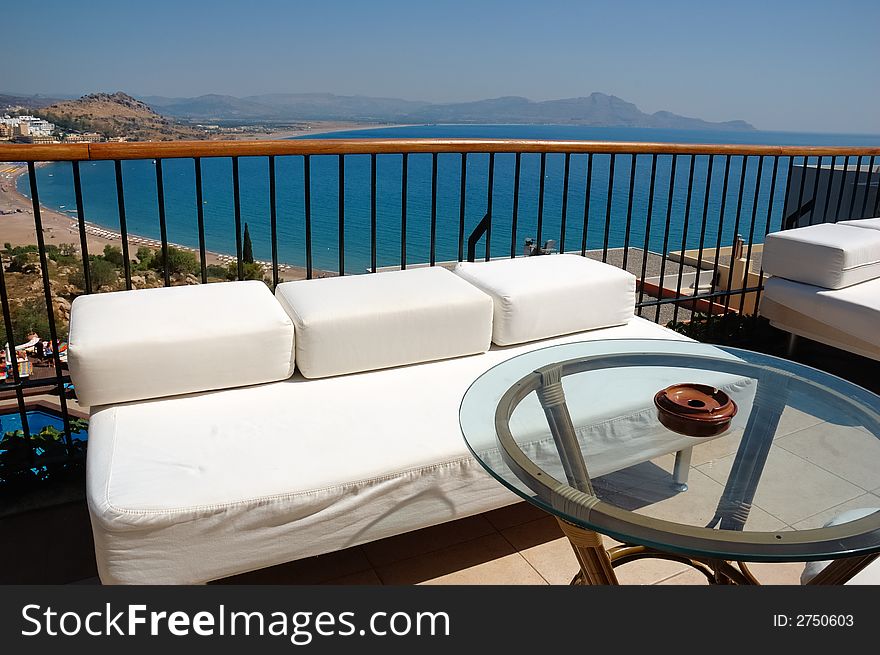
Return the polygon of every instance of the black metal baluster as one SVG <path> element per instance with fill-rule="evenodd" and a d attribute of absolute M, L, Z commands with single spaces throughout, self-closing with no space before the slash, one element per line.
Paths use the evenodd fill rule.
<path fill-rule="evenodd" d="M 735 218 L 733 233 L 734 237 L 734 244 L 738 235 L 744 190 L 748 156 L 742 156 L 742 164 Z M 733 282 L 734 262 L 734 247 L 732 247 L 728 274 L 727 287 L 727 295 L 725 295 L 724 314 L 728 313 L 733 292 L 731 288 Z M 799 207 L 803 205 L 799 203 Z"/>
<path fill-rule="evenodd" d="M 629 244 L 631 233 L 632 212 L 633 202 L 635 176 L 636 170 L 637 156 L 634 152 L 631 157 L 629 189 L 625 230 L 622 269 L 627 270 Z"/>
<path fill-rule="evenodd" d="M 758 156 L 758 168 L 756 173 L 752 212 L 750 223 L 749 234 L 744 272 L 744 279 L 742 285 L 743 289 L 750 288 L 750 269 L 754 235 L 754 231 L 757 214 L 757 210 L 763 173 L 763 168 L 764 156 Z M 745 307 L 745 293 L 741 293 L 740 297 L 739 314 L 742 315 Z M 818 187 L 818 167 L 814 192 L 813 201 L 815 207 L 815 200 Z M 822 163 L 818 161 L 817 166 Z"/>
<path fill-rule="evenodd" d="M 837 155 L 832 158 L 831 168 L 829 172 L 829 178 L 826 190 L 826 196 L 822 216 L 822 223 L 827 222 L 828 210 L 832 187 L 833 187 L 834 174 L 836 170 Z"/>
<path fill-rule="evenodd" d="M 789 229 L 786 220 L 785 207 L 787 204 L 791 189 L 794 155 L 788 157 L 788 163 L 786 176 L 785 195 L 784 193 L 783 211 L 780 223 L 780 231 L 782 230 Z M 794 209 L 797 211 L 798 207 Z"/>
<path fill-rule="evenodd" d="M 646 218 L 645 235 L 643 247 L 642 264 L 639 280 L 639 296 L 637 304 L 639 316 L 642 316 L 642 302 L 644 301 L 645 281 L 647 270 L 647 265 L 649 254 L 652 217 L 655 187 L 655 183 L 657 162 L 657 154 L 652 154 L 651 174 L 650 179 L 648 199 L 648 203 L 646 211 Z"/>
<path fill-rule="evenodd" d="M 240 201 L 239 166 L 238 156 L 232 156 L 232 163 L 233 187 L 234 213 L 234 218 L 236 234 L 237 280 L 244 280 L 243 252 Z"/>
<path fill-rule="evenodd" d="M 467 159 L 467 153 L 461 153 L 460 178 L 460 196 L 459 219 L 458 246 L 458 261 L 461 262 L 464 257 L 464 236 L 465 224 L 466 202 Z"/>
<path fill-rule="evenodd" d="M 813 191 L 811 200 L 812 204 L 812 208 L 810 211 L 810 225 L 814 224 L 815 208 L 818 195 L 819 179 L 821 170 L 822 158 L 821 156 L 817 157 L 815 178 Z M 758 161 L 762 161 L 763 157 Z"/>
<path fill-rule="evenodd" d="M 132 288 L 131 279 L 130 254 L 129 256 L 127 225 L 124 195 L 124 190 L 121 160 L 114 160 L 116 184 L 118 213 L 120 225 L 120 235 L 122 242 L 123 260 L 126 289 L 130 290 Z M 79 172 L 77 169 L 75 177 L 75 186 L 78 185 Z M 80 207 L 78 203 L 78 212 L 80 211 Z M 81 190 L 80 192 L 80 203 L 81 201 Z"/>
<path fill-rule="evenodd" d="M 268 158 L 269 189 L 270 209 L 271 256 L 272 260 L 272 268 L 273 290 L 279 283 L 279 268 L 277 244 L 277 210 L 276 189 L 275 156 L 271 155 Z"/>
<path fill-rule="evenodd" d="M 725 164 L 723 176 L 721 202 L 719 212 L 719 222 L 717 231 L 712 276 L 710 284 L 710 301 L 709 323 L 714 319 L 714 300 L 717 288 L 717 284 L 720 278 L 719 271 L 721 252 L 721 247 L 729 184 L 730 160 L 730 155 L 725 155 Z"/>
<path fill-rule="evenodd" d="M 340 154 L 338 157 L 338 254 L 338 271 L 340 276 L 344 276 L 345 272 L 344 256 L 345 234 L 345 222 L 344 218 L 345 214 L 345 164 L 344 155 Z"/>
<path fill-rule="evenodd" d="M 310 155 L 304 155 L 303 169 L 304 181 L 304 202 L 305 234 L 306 275 L 306 279 L 312 279 L 313 275 L 312 256 L 311 214 L 311 186 L 310 163 Z"/>
<path fill-rule="evenodd" d="M 807 156 L 803 156 L 802 160 L 802 171 L 799 190 L 798 197 L 798 202 L 797 207 L 799 211 L 803 204 L 803 200 L 805 184 L 808 158 Z"/>
<path fill-rule="evenodd" d="M 680 308 L 681 294 L 681 288 L 683 280 L 683 271 L 689 222 L 689 217 L 692 198 L 693 180 L 696 156 L 690 154 L 690 160 L 686 202 L 682 232 L 682 237 L 678 272 L 675 297 L 675 301 L 673 305 L 673 323 L 677 322 L 678 314 Z"/>
<path fill-rule="evenodd" d="M 715 155 L 713 154 L 708 156 L 705 192 L 703 199 L 702 213 L 700 235 L 698 249 L 696 272 L 694 291 L 694 295 L 700 295 L 700 278 L 702 271 L 704 249 L 708 215 L 708 202 L 711 190 L 711 184 L 713 176 L 713 170 Z M 712 301 L 713 300 L 709 299 L 709 309 L 708 316 L 711 317 Z M 696 311 L 696 302 L 693 309 Z"/>
<path fill-rule="evenodd" d="M 377 156 L 375 152 L 370 155 L 371 161 L 371 166 L 370 170 L 371 180 L 370 216 L 371 242 L 371 272 L 375 273 L 377 269 L 377 219 L 376 215 L 377 193 Z"/>
<path fill-rule="evenodd" d="M 661 254 L 661 263 L 659 277 L 659 287 L 658 291 L 659 295 L 654 322 L 660 323 L 661 306 L 663 303 L 665 291 L 665 273 L 666 263 L 668 259 L 668 244 L 670 229 L 671 212 L 674 198 L 675 180 L 677 170 L 678 154 L 673 154 L 672 163 L 669 179 L 668 195 L 665 222 L 664 236 Z"/>
<path fill-rule="evenodd" d="M 201 159 L 197 156 L 194 161 L 195 184 L 197 213 L 197 221 L 199 245 L 199 250 L 201 281 L 203 284 L 207 283 L 207 265 L 204 216 Z"/>
<path fill-rule="evenodd" d="M 861 172 L 861 167 L 863 156 L 859 154 L 857 161 L 856 168 L 856 172 L 853 183 L 853 190 L 850 198 L 849 219 L 858 218 L 852 214 L 854 214 L 855 202 L 858 186 L 858 182 Z"/>
<path fill-rule="evenodd" d="M 771 228 L 772 214 L 776 188 L 779 157 L 777 154 L 774 158 L 771 180 L 770 194 L 768 202 L 767 218 L 764 233 L 764 237 L 770 232 Z M 760 299 L 764 284 L 764 271 L 762 266 L 759 271 L 758 290 L 756 293 L 755 308 L 758 309 L 760 305 Z M 756 311 L 753 316 L 755 327 L 757 323 L 758 311 Z"/>
<path fill-rule="evenodd" d="M 569 181 L 570 169 L 570 163 L 571 153 L 565 153 L 564 164 L 563 190 L 561 214 L 560 237 L 560 242 L 558 252 L 562 255 L 565 251 L 565 241 L 567 216 L 568 200 L 570 180 Z"/>
<path fill-rule="evenodd" d="M 868 171 L 865 177 L 865 189 L 862 206 L 860 214 L 860 218 L 867 218 L 865 214 L 867 207 L 867 202 L 871 185 L 871 177 L 874 170 L 875 160 L 875 156 L 872 155 L 869 162 Z"/>
<path fill-rule="evenodd" d="M 518 212 L 519 202 L 519 193 L 521 169 L 521 153 L 517 152 L 515 156 L 515 164 L 514 187 L 513 197 L 512 220 L 511 233 L 510 256 L 512 258 L 516 257 L 517 245 Z"/>
<path fill-rule="evenodd" d="M 492 217 L 492 210 L 494 187 L 494 172 L 495 152 L 489 154 L 488 174 L 487 189 L 487 226 L 485 234 L 485 261 L 489 261 L 491 257 L 490 252 Z"/>
<path fill-rule="evenodd" d="M 539 191 L 536 233 L 536 247 L 540 248 L 542 240 L 543 224 L 543 216 L 545 187 L 546 165 L 546 153 L 542 151 L 540 161 L 540 168 Z"/>
<path fill-rule="evenodd" d="M 77 212 L 77 218 L 83 266 L 83 276 L 86 295 L 92 293 L 91 275 L 89 253 L 86 228 L 85 223 L 83 202 L 79 166 L 79 161 L 73 161 L 73 178 L 75 195 Z"/>
<path fill-rule="evenodd" d="M 581 249 L 581 255 L 586 256 L 588 237 L 588 230 L 591 199 L 592 171 L 593 153 L 589 153 L 587 162 L 586 185 L 585 189 L 584 212 L 583 229 Z"/>
<path fill-rule="evenodd" d="M 171 286 L 169 260 L 169 252 L 165 211 L 164 188 L 162 168 L 162 159 L 157 159 L 155 164 L 156 176 L 157 190 L 158 212 L 160 227 L 161 247 L 163 256 L 164 280 L 164 285 L 167 287 Z"/>
<path fill-rule="evenodd" d="M 609 241 L 612 204 L 613 194 L 614 172 L 615 168 L 616 154 L 612 154 L 610 160 L 608 186 L 606 202 L 606 207 L 604 233 L 602 262 L 607 262 L 607 258 Z"/>
<path fill-rule="evenodd" d="M 430 252 L 429 256 L 430 262 L 430 266 L 434 266 L 436 262 L 435 252 L 436 248 L 437 205 L 437 170 L 438 152 L 432 153 L 432 179 L 431 196 L 432 200 L 431 209 L 430 236 Z"/>
<path fill-rule="evenodd" d="M 844 167 L 836 207 L 834 218 L 833 222 L 838 222 L 840 215 L 846 180 L 848 175 L 849 160 L 850 158 L 848 154 L 845 158 Z"/>
<path fill-rule="evenodd" d="M 28 164 L 28 169 L 35 228 L 41 269 L 42 283 L 52 348 L 52 357 L 55 370 L 55 379 L 64 427 L 65 442 L 67 447 L 67 454 L 70 458 L 73 454 L 70 427 L 70 419 L 62 374 L 62 369 L 59 350 L 60 343 L 57 332 L 49 273 L 48 261 L 41 217 L 41 209 L 39 201 L 35 164 L 31 160 Z M 10 341 L 12 353 L 13 367 L 17 369 L 17 358 L 14 342 Z"/>
<path fill-rule="evenodd" d="M 406 241 L 407 237 L 406 233 L 407 229 L 407 195 L 408 157 L 408 153 L 402 153 L 401 197 L 401 270 L 406 269 Z"/>

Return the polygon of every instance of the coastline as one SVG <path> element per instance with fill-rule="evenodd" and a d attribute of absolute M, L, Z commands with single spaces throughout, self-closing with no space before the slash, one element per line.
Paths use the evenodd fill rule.
<path fill-rule="evenodd" d="M 37 242 L 32 200 L 17 190 L 18 177 L 27 173 L 26 165 L 0 163 L 0 225 L 2 229 L 1 243 L 9 243 L 14 246 L 35 245 Z M 44 239 L 47 245 L 73 244 L 80 248 L 79 221 L 40 203 L 40 213 L 43 227 Z M 284 139 L 293 137 L 402 126 L 395 124 L 370 125 L 323 121 L 314 129 L 285 130 L 266 134 L 248 134 L 239 136 L 236 140 Z M 90 254 L 101 254 L 106 245 L 121 246 L 121 233 L 85 220 L 86 243 Z M 279 276 L 287 280 L 303 279 L 307 276 L 305 267 L 278 262 Z M 206 265 L 217 265 L 224 266 L 236 261 L 236 255 L 206 250 Z M 161 241 L 135 234 L 128 233 L 128 245 L 134 248 L 143 245 L 157 249 L 161 249 Z M 169 246 L 199 254 L 199 249 L 169 242 Z M 271 275 L 272 265 L 271 261 L 258 260 Z"/>

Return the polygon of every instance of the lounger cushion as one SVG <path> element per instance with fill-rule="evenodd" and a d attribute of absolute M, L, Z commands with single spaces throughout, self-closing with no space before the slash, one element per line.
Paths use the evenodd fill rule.
<path fill-rule="evenodd" d="M 126 291 L 80 296 L 72 302 L 68 354 L 68 365 L 79 403 L 91 406 L 284 380 L 292 375 L 294 368 L 294 326 L 266 285 L 258 280 Z"/>
<path fill-rule="evenodd" d="M 880 584 L 880 561 L 875 560 L 846 583 L 850 585 L 860 585 L 867 584 L 876 585 Z M 877 512 L 880 508 L 872 507 L 870 508 L 862 508 L 844 511 L 825 524 L 826 527 L 842 524 L 856 520 Z M 806 584 L 828 565 L 831 561 L 813 561 L 806 564 L 801 576 L 801 583 Z"/>
<path fill-rule="evenodd" d="M 763 249 L 762 264 L 767 274 L 831 289 L 838 289 L 880 277 L 880 232 L 841 224 L 820 224 L 770 234 L 766 237 Z"/>
<path fill-rule="evenodd" d="M 635 301 L 635 277 L 622 269 L 573 254 L 561 254 L 518 258 L 476 263 L 460 262 L 453 271 L 493 297 L 494 309 L 492 341 L 498 345 L 511 345 L 581 331 L 623 324 L 633 316 Z"/>
<path fill-rule="evenodd" d="M 880 230 L 880 217 L 871 218 L 861 219 L 842 221 L 837 224 L 876 230 Z"/>
<path fill-rule="evenodd" d="M 880 320 L 880 278 L 840 289 L 828 289 L 775 277 L 767 280 L 762 298 L 762 314 L 772 322 L 774 317 L 771 307 L 764 302 L 771 301 L 817 320 L 824 324 L 844 330 L 847 334 L 869 343 L 877 343 Z"/>
<path fill-rule="evenodd" d="M 384 368 L 485 352 L 489 348 L 491 336 L 492 302 L 488 296 L 442 267 L 424 267 L 412 269 L 371 274 L 297 281 L 280 284 L 276 289 L 276 296 L 294 322 L 297 330 L 296 355 L 298 368 L 304 377 L 316 378 Z"/>
<path fill-rule="evenodd" d="M 508 358 L 546 346 L 589 339 L 652 338 L 686 340 L 682 335 L 635 317 L 627 325 L 507 348 L 494 347 L 486 354 L 309 381 L 297 373 L 289 380 L 267 385 L 101 408 L 90 417 L 87 491 L 100 577 L 104 583 L 197 583 L 336 550 L 494 509 L 520 500 L 486 472 L 469 453 L 459 427 L 459 409 L 468 387 L 478 376 Z M 660 427 L 651 399 L 658 382 L 646 379 L 600 404 L 578 404 L 573 421 L 595 425 L 588 437 L 598 448 L 591 458 L 591 473 L 597 476 L 652 456 L 692 445 L 694 441 Z M 552 445 L 545 420 L 538 413 L 517 423 L 518 434 L 531 430 Z M 748 401 L 736 396 L 744 418 Z"/>

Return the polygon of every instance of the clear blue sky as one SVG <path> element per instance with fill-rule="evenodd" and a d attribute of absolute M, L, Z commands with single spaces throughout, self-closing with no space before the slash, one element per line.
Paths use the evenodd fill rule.
<path fill-rule="evenodd" d="M 120 0 L 108 1 L 42 0 L 3 33 L 0 92 L 66 94 L 121 90 L 137 95 L 192 96 L 215 93 L 239 96 L 277 92 L 317 92 L 394 97 L 441 102 L 519 95 L 536 100 L 581 96 L 597 91 L 617 95 L 649 112 L 662 109 L 711 120 L 747 119 L 760 129 L 829 132 L 880 133 L 880 0 L 739 0 L 728 2 L 567 0 L 497 1 L 390 0 L 305 2 L 217 0 Z"/>

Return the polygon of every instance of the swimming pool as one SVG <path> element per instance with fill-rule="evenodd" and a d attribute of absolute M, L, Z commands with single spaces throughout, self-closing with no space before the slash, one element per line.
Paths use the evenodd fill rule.
<path fill-rule="evenodd" d="M 51 426 L 61 431 L 64 429 L 63 421 L 62 417 L 47 410 L 37 409 L 35 410 L 27 410 L 26 413 L 29 429 L 32 434 L 40 432 L 45 426 Z M 0 414 L 0 438 L 6 432 L 18 430 L 22 429 L 22 422 L 20 414 L 17 412 Z M 72 437 L 78 439 L 83 440 L 87 440 L 87 431 L 83 430 L 82 432 L 76 433 L 72 433 Z"/>

